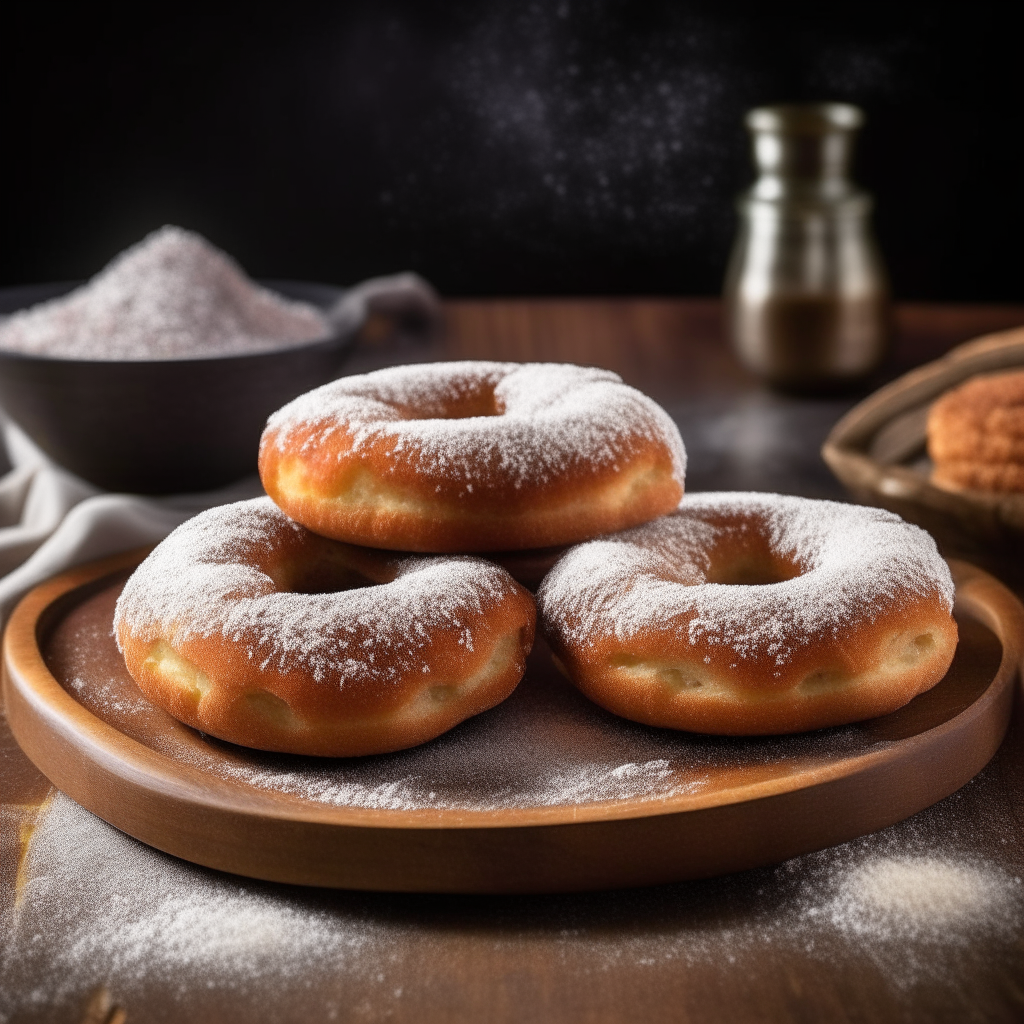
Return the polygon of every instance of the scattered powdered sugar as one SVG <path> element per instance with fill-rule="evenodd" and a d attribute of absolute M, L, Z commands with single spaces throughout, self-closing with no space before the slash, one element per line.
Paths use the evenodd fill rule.
<path fill-rule="evenodd" d="M 926 981 L 932 984 L 991 970 L 994 952 L 1009 952 L 1012 963 L 1019 963 L 1019 944 L 1024 913 L 1024 892 L 1019 857 L 1011 856 L 1000 863 L 974 849 L 978 832 L 1005 831 L 1004 820 L 975 820 L 964 830 L 962 808 L 956 813 L 962 793 L 890 829 L 788 862 L 775 870 L 777 884 L 795 886 L 786 899 L 794 914 L 789 927 L 792 936 L 814 955 L 831 960 L 839 949 L 864 955 L 895 988 L 909 990 Z"/>
<path fill-rule="evenodd" d="M 885 510 L 785 496 L 750 493 L 688 494 L 676 512 L 646 525 L 572 548 L 553 568 L 538 591 L 538 604 L 546 629 L 561 642 L 586 645 L 594 635 L 613 635 L 621 641 L 651 629 L 728 649 L 740 660 L 766 652 L 778 667 L 786 664 L 798 648 L 810 643 L 816 635 L 841 636 L 853 621 L 869 621 L 909 596 L 938 595 L 951 610 L 954 590 L 951 576 L 930 535 Z M 706 583 L 713 549 L 726 538 L 760 537 L 774 556 L 795 562 L 801 574 L 786 581 L 755 586 Z"/>
<path fill-rule="evenodd" d="M 314 306 L 285 299 L 251 281 L 232 259 L 195 233 L 167 225 L 124 252 L 85 285 L 67 295 L 0 319 L 0 349 L 34 355 L 92 360 L 158 360 L 230 355 L 267 350 L 324 338 L 332 333 L 326 316 Z"/>
<path fill-rule="evenodd" d="M 221 636 L 233 641 L 260 668 L 284 673 L 302 667 L 323 685 L 338 686 L 393 682 L 413 671 L 430 672 L 424 656 L 434 630 L 462 630 L 461 643 L 473 650 L 473 619 L 506 599 L 515 589 L 510 576 L 494 564 L 468 556 L 381 557 L 391 581 L 334 593 L 308 594 L 281 592 L 262 566 L 284 545 L 325 542 L 289 519 L 268 497 L 213 508 L 180 525 L 154 550 L 129 579 L 116 606 L 115 622 L 148 642 L 163 638 L 174 641 Z"/>
<path fill-rule="evenodd" d="M 570 475 L 586 476 L 592 466 L 626 469 L 641 445 L 655 444 L 670 456 L 674 476 L 682 485 L 686 463 L 685 450 L 676 425 L 662 408 L 609 371 L 562 364 L 524 364 L 471 361 L 395 367 L 336 381 L 303 395 L 271 416 L 263 441 L 285 450 L 297 434 L 301 451 L 314 451 L 332 439 L 347 451 L 382 453 L 393 468 L 396 463 L 411 466 L 427 487 L 436 481 L 455 482 L 468 490 L 497 481 L 510 481 L 517 489 L 527 483 L 556 481 Z"/>
<path fill-rule="evenodd" d="M 861 936 L 897 941 L 909 938 L 949 941 L 952 935 L 962 936 L 1012 922 L 1021 894 L 1020 880 L 984 864 L 952 860 L 933 855 L 874 857 L 844 869 L 836 879 L 837 891 L 821 910 L 836 928 Z"/>
<path fill-rule="evenodd" d="M 220 990 L 233 1000 L 258 993 L 268 1006 L 284 1012 L 295 995 L 310 983 L 310 972 L 319 969 L 374 976 L 383 952 L 382 931 L 362 915 L 323 905 L 302 893 L 209 871 L 146 848 L 87 812 L 59 792 L 44 808 L 19 877 L 25 882 L 0 952 L 0 1021 L 7 1021 L 30 1005 L 53 1010 L 69 1000 L 79 1001 L 94 985 L 113 984 L 118 999 L 143 991 L 163 991 L 172 1004 L 192 994 L 205 1002 Z"/>
<path fill-rule="evenodd" d="M 152 850 L 118 832 L 59 793 L 43 810 L 22 865 L 17 906 L 0 905 L 0 1020 L 81 1020 L 81 1004 L 92 989 L 105 983 L 122 1007 L 147 1007 L 147 1020 L 274 1018 L 280 1020 L 390 1015 L 405 1002 L 423 1008 L 457 1007 L 457 992 L 435 986 L 447 963 L 468 957 L 504 974 L 527 969 L 540 958 L 555 964 L 567 984 L 618 987 L 625 971 L 666 995 L 677 992 L 680 969 L 695 969 L 700 985 L 737 981 L 770 991 L 779 966 L 811 982 L 825 975 L 874 987 L 922 1017 L 921 995 L 940 999 L 953 1020 L 959 1007 L 974 1007 L 980 982 L 1013 976 L 1019 953 L 1024 891 L 1018 872 L 969 851 L 970 842 L 948 826 L 947 802 L 891 829 L 769 868 L 716 879 L 605 893 L 503 898 L 333 892 L 272 885 L 207 870 Z"/>
<path fill-rule="evenodd" d="M 821 970 L 801 968 L 801 962 L 819 964 L 845 978 L 883 979 L 891 992 L 910 994 L 923 984 L 955 991 L 966 982 L 966 1003 L 974 1003 L 970 980 L 992 978 L 993 959 L 1003 960 L 996 975 L 1016 970 L 1024 909 L 1024 886 L 1020 875 L 987 858 L 958 850 L 966 845 L 961 837 L 939 830 L 941 839 L 921 842 L 917 818 L 839 846 L 790 860 L 773 868 L 658 890 L 663 907 L 679 902 L 657 920 L 656 934 L 619 935 L 606 954 L 605 970 L 619 962 L 656 968 L 659 964 L 696 966 L 716 962 L 767 984 L 766 974 L 784 963 L 789 969 L 813 979 Z"/>
<path fill-rule="evenodd" d="M 210 767 L 218 775 L 269 792 L 285 793 L 320 804 L 375 810 L 468 810 L 480 812 L 521 808 L 568 807 L 615 801 L 638 800 L 657 801 L 700 791 L 703 781 L 683 773 L 666 757 L 643 762 L 612 765 L 597 763 L 567 763 L 559 766 L 541 765 L 534 774 L 525 774 L 514 788 L 496 778 L 491 786 L 482 785 L 470 800 L 465 792 L 453 792 L 449 771 L 434 775 L 418 774 L 378 781 L 372 771 L 347 770 L 349 766 L 309 767 L 299 771 L 284 771 L 223 761 Z"/>
<path fill-rule="evenodd" d="M 842 978 L 883 979 L 891 993 L 911 994 L 923 984 L 955 991 L 974 1004 L 971 980 L 993 978 L 993 961 L 1002 961 L 994 976 L 1017 970 L 1024 912 L 1024 882 L 1018 869 L 971 851 L 971 841 L 949 822 L 949 801 L 895 826 L 831 848 L 794 858 L 774 867 L 649 891 L 662 912 L 655 915 L 656 927 L 633 934 L 621 929 L 604 950 L 603 971 L 620 964 L 645 967 L 721 964 L 731 977 L 747 976 L 763 987 L 780 965 L 810 979 L 821 976 L 819 964 Z M 630 905 L 629 921 L 641 916 L 641 899 L 621 896 Z"/>
<path fill-rule="evenodd" d="M 113 696 L 109 693 L 105 694 L 104 709 L 107 713 L 121 717 L 131 717 L 138 711 L 143 710 L 134 694 L 122 694 L 118 696 Z M 95 681 L 76 675 L 64 681 L 65 687 L 81 701 L 88 701 L 95 691 Z"/>

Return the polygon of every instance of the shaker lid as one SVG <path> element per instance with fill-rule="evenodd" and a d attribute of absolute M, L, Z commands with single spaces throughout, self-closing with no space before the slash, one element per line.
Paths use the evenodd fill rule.
<path fill-rule="evenodd" d="M 755 132 L 776 132 L 802 134 L 821 134 L 838 130 L 852 130 L 860 128 L 864 122 L 864 114 L 857 106 L 841 103 L 809 103 L 805 104 L 783 104 L 754 108 L 748 112 L 745 119 L 748 129 Z"/>

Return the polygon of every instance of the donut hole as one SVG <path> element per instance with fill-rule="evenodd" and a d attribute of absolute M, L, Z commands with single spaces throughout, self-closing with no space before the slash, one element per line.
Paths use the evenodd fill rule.
<path fill-rule="evenodd" d="M 441 419 L 449 420 L 499 416 L 504 414 L 504 404 L 495 396 L 495 384 L 486 384 L 480 387 L 457 394 L 446 396 L 435 403 L 427 403 L 413 408 L 407 407 L 403 410 L 403 417 L 408 420 Z"/>
<path fill-rule="evenodd" d="M 363 588 L 377 585 L 375 581 L 347 565 L 320 562 L 295 567 L 286 586 L 280 588 L 285 592 L 309 595 L 335 593 Z"/>
<path fill-rule="evenodd" d="M 345 546 L 328 540 L 320 539 L 319 543 L 310 546 L 302 556 L 282 559 L 280 563 L 267 569 L 278 592 L 308 595 L 335 593 L 375 586 L 391 580 L 394 574 L 385 566 L 380 566 L 381 579 L 370 578 L 364 570 L 367 565 L 357 568 Z M 370 571 L 375 570 L 371 562 Z"/>
<path fill-rule="evenodd" d="M 757 517 L 737 516 L 715 524 L 709 540 L 704 544 L 707 559 L 703 582 L 731 586 L 762 586 L 786 582 L 802 575 L 808 568 L 797 560 L 793 551 L 778 550 L 778 540 L 773 538 L 767 522 Z"/>
<path fill-rule="evenodd" d="M 706 575 L 706 582 L 725 585 L 756 586 L 768 585 L 785 582 L 801 575 L 803 570 L 795 561 L 777 555 L 767 550 L 756 551 L 745 551 L 738 555 L 713 557 Z"/>

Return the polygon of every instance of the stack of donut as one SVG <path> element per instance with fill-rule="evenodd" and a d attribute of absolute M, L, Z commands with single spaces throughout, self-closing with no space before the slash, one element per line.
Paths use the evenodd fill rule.
<path fill-rule="evenodd" d="M 607 371 L 562 365 L 464 362 L 395 368 L 340 380 L 302 396 L 271 417 L 261 442 L 259 468 L 269 498 L 211 509 L 175 530 L 131 576 L 118 603 L 114 628 L 130 673 L 148 697 L 183 722 L 221 739 L 269 750 L 335 756 L 380 753 L 419 744 L 505 699 L 520 681 L 534 637 L 536 610 L 533 596 L 504 569 L 479 552 L 511 552 L 527 569 L 545 560 L 548 550 L 646 522 L 675 508 L 683 492 L 685 453 L 677 430 L 663 409 Z"/>
<path fill-rule="evenodd" d="M 522 677 L 538 615 L 558 666 L 583 693 L 615 714 L 653 725 L 734 735 L 799 731 L 891 712 L 943 677 L 956 645 L 950 573 L 926 533 L 883 511 L 771 495 L 707 495 L 683 499 L 686 453 L 674 423 L 658 405 L 607 371 L 562 365 L 467 362 L 400 367 L 342 379 L 302 396 L 269 418 L 258 463 L 268 497 L 210 510 L 176 529 L 131 576 L 118 602 L 114 627 L 130 673 L 153 701 L 187 724 L 225 740 L 270 750 L 336 756 L 382 753 L 421 743 L 507 698 Z"/>

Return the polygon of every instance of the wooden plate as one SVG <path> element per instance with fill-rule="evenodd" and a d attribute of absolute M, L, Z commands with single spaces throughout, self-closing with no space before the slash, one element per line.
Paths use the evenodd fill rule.
<path fill-rule="evenodd" d="M 852 726 L 787 737 L 744 739 L 699 736 L 641 726 L 606 714 L 561 680 L 542 644 L 532 653 L 525 680 L 507 702 L 426 745 L 393 755 L 353 759 L 313 759 L 260 753 L 204 737 L 148 704 L 127 675 L 110 633 L 113 603 L 138 553 L 77 568 L 33 590 L 16 609 L 5 635 L 3 681 L 10 726 L 21 747 L 55 785 L 102 818 L 150 845 L 200 864 L 262 879 L 360 889 L 449 892 L 539 892 L 639 885 L 702 877 L 763 865 L 854 838 L 902 819 L 957 790 L 986 764 L 1005 735 L 1024 635 L 1024 609 L 1002 584 L 968 564 L 953 563 L 961 641 L 954 664 L 941 684 L 892 715 Z"/>
<path fill-rule="evenodd" d="M 821 454 L 834 473 L 860 501 L 888 508 L 930 531 L 947 557 L 965 557 L 1017 582 L 1024 582 L 1024 495 L 946 489 L 931 483 L 931 466 L 926 455 L 926 419 L 931 404 L 944 393 L 975 375 L 1024 368 L 1024 328 L 993 334 L 959 346 L 943 358 L 907 373 L 861 402 L 836 424 L 826 441 Z"/>

